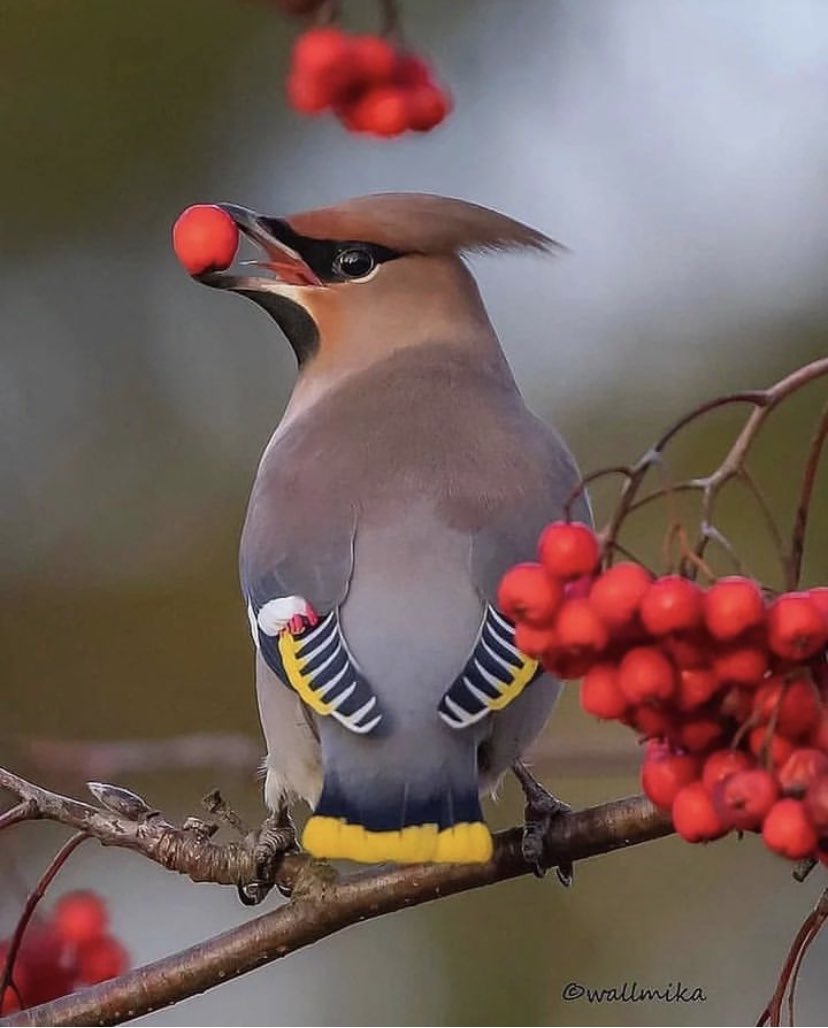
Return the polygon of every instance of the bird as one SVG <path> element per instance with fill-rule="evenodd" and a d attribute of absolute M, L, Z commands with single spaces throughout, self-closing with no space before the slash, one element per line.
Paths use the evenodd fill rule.
<path fill-rule="evenodd" d="M 206 270 L 198 280 L 249 298 L 274 320 L 295 354 L 299 372 L 287 407 L 264 450 L 250 496 L 240 547 L 240 581 L 255 649 L 257 698 L 266 747 L 264 801 L 279 824 L 298 799 L 312 808 L 300 840 L 312 857 L 372 863 L 482 863 L 492 858 L 493 842 L 480 803 L 514 767 L 532 805 L 549 798 L 548 813 L 565 808 L 531 776 L 521 759 L 550 716 L 562 684 L 515 645 L 515 627 L 497 606 L 497 584 L 508 567 L 535 557 L 538 536 L 547 523 L 559 517 L 580 480 L 575 460 L 560 434 L 526 407 L 467 261 L 473 254 L 554 253 L 561 247 L 539 231 L 496 211 L 465 200 L 420 193 L 382 193 L 286 216 L 269 216 L 230 202 L 216 205 L 258 249 L 257 269 Z M 589 521 L 588 499 L 580 495 L 571 514 Z"/>

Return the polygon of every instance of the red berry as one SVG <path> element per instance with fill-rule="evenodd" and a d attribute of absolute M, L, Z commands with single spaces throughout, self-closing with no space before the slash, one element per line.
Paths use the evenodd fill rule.
<path fill-rule="evenodd" d="M 16 966 L 25 967 L 27 978 L 24 1000 L 26 1006 L 33 1006 L 59 997 L 71 991 L 73 984 L 73 975 L 65 960 L 67 942 L 58 932 L 53 923 L 34 922 L 30 924 L 24 936 Z"/>
<path fill-rule="evenodd" d="M 315 114 L 320 113 L 329 107 L 332 101 L 331 91 L 327 83 L 320 79 L 293 71 L 288 77 L 286 89 L 289 102 L 294 109 L 303 114 Z"/>
<path fill-rule="evenodd" d="M 750 731 L 748 738 L 750 751 L 760 760 L 767 758 L 773 767 L 779 767 L 785 762 L 794 750 L 794 743 L 778 733 L 771 733 L 768 725 L 760 725 Z"/>
<path fill-rule="evenodd" d="M 779 770 L 777 776 L 781 789 L 787 794 L 801 797 L 814 781 L 828 774 L 828 755 L 816 749 L 808 748 L 796 748 Z"/>
<path fill-rule="evenodd" d="M 754 688 L 760 683 L 768 668 L 768 651 L 762 646 L 745 642 L 738 643 L 717 647 L 713 653 L 713 670 L 721 682 L 738 685 L 748 688 Z"/>
<path fill-rule="evenodd" d="M 809 785 L 804 799 L 805 809 L 816 830 L 823 836 L 828 832 L 828 775 L 822 775 Z"/>
<path fill-rule="evenodd" d="M 407 94 L 395 85 L 371 87 L 349 106 L 349 115 L 360 129 L 381 137 L 392 137 L 402 134 L 409 126 L 409 111 Z"/>
<path fill-rule="evenodd" d="M 384 84 L 390 82 L 394 76 L 398 65 L 398 55 L 394 46 L 385 39 L 375 35 L 367 34 L 353 37 L 350 41 L 349 59 L 353 62 L 355 73 L 361 80 L 370 84 Z"/>
<path fill-rule="evenodd" d="M 703 608 L 703 592 L 697 584 L 681 576 L 671 575 L 655 580 L 641 601 L 641 619 L 644 626 L 651 634 L 658 636 L 666 635 L 670 633 L 692 631 L 701 624 Z"/>
<path fill-rule="evenodd" d="M 396 78 L 403 85 L 411 87 L 425 85 L 431 83 L 431 72 L 429 66 L 420 56 L 409 53 L 399 55 Z"/>
<path fill-rule="evenodd" d="M 786 678 L 773 677 L 762 684 L 756 693 L 754 703 L 754 713 L 758 720 L 774 724 L 779 733 L 791 739 L 796 739 L 809 733 L 818 723 L 822 713 L 822 709 L 817 692 L 807 672 L 800 672 Z"/>
<path fill-rule="evenodd" d="M 720 579 L 707 592 L 704 597 L 704 618 L 707 629 L 713 637 L 721 641 L 732 640 L 763 623 L 765 614 L 764 598 L 758 585 L 754 580 L 741 576 L 733 576 Z"/>
<path fill-rule="evenodd" d="M 439 87 L 431 82 L 410 88 L 407 90 L 409 110 L 409 127 L 415 131 L 426 132 L 431 130 L 443 121 L 449 112 L 451 105 L 448 95 Z"/>
<path fill-rule="evenodd" d="M 624 628 L 632 623 L 639 609 L 641 600 L 652 582 L 652 577 L 646 569 L 634 562 L 624 562 L 613 566 L 602 573 L 593 583 L 589 596 L 594 608 L 607 626 L 612 630 Z"/>
<path fill-rule="evenodd" d="M 786 593 L 774 600 L 768 610 L 768 640 L 771 650 L 778 656 L 786 660 L 801 661 L 814 655 L 824 648 L 828 642 L 828 623 L 818 603 L 806 593 Z"/>
<path fill-rule="evenodd" d="M 726 826 L 740 831 L 758 829 L 776 801 L 778 794 L 778 789 L 774 776 L 762 769 L 755 768 L 735 772 L 716 785 L 712 791 L 714 805 Z"/>
<path fill-rule="evenodd" d="M 224 270 L 232 263 L 238 247 L 238 229 L 231 217 L 224 211 L 214 205 L 195 205 L 186 209 L 177 219 L 172 230 L 173 247 L 179 261 L 191 275 L 200 275 L 211 270 Z"/>
<path fill-rule="evenodd" d="M 694 781 L 679 790 L 672 805 L 672 820 L 677 833 L 686 840 L 694 843 L 713 840 L 725 834 L 726 829 L 701 781 Z"/>
<path fill-rule="evenodd" d="M 624 695 L 630 703 L 635 704 L 669 700 L 676 690 L 676 671 L 669 659 L 655 647 L 636 647 L 628 652 L 622 659 L 619 669 L 619 684 Z"/>
<path fill-rule="evenodd" d="M 774 803 L 764 820 L 762 835 L 767 846 L 775 852 L 794 860 L 802 859 L 813 854 L 817 846 L 817 836 L 802 802 L 796 799 L 784 798 Z"/>
<path fill-rule="evenodd" d="M 745 752 L 731 748 L 717 750 L 706 758 L 702 774 L 702 780 L 708 791 L 712 793 L 715 787 L 728 777 L 738 772 L 747 770 L 753 767 L 755 763 L 754 759 Z"/>
<path fill-rule="evenodd" d="M 644 703 L 629 710 L 622 720 L 634 727 L 645 739 L 672 739 L 676 732 L 676 721 L 672 714 L 660 707 L 655 707 Z"/>
<path fill-rule="evenodd" d="M 687 668 L 679 671 L 678 678 L 678 688 L 676 698 L 676 706 L 679 711 L 686 712 L 694 710 L 706 704 L 722 685 L 710 669 L 702 668 Z"/>
<path fill-rule="evenodd" d="M 725 733 L 724 725 L 718 718 L 710 715 L 684 718 L 678 725 L 678 739 L 681 747 L 693 753 L 701 753 L 722 740 Z"/>
<path fill-rule="evenodd" d="M 57 902 L 54 909 L 52 920 L 56 933 L 65 941 L 75 943 L 84 942 L 103 934 L 108 926 L 108 916 L 105 903 L 95 892 L 83 890 L 66 893 Z"/>
<path fill-rule="evenodd" d="M 540 564 L 527 562 L 513 567 L 506 572 L 501 580 L 497 594 L 497 606 L 507 617 L 516 622 L 525 622 L 534 627 L 547 627 L 551 625 L 563 601 L 563 589 L 560 583 L 549 579 Z"/>
<path fill-rule="evenodd" d="M 112 936 L 104 935 L 81 944 L 78 948 L 76 961 L 78 980 L 84 984 L 92 985 L 115 977 L 123 973 L 129 967 L 129 955 L 120 942 Z"/>
<path fill-rule="evenodd" d="M 588 599 L 572 599 L 566 601 L 558 612 L 554 627 L 557 638 L 557 643 L 563 650 L 584 651 L 598 653 L 605 648 L 609 640 L 608 630 L 592 606 Z"/>
<path fill-rule="evenodd" d="M 565 580 L 570 580 L 585 575 L 591 575 L 597 566 L 600 554 L 597 540 L 591 528 L 583 523 L 575 522 L 569 523 L 560 521 L 549 524 L 541 534 L 538 547 L 540 561 L 551 576 Z"/>
<path fill-rule="evenodd" d="M 308 74 L 324 74 L 348 62 L 351 55 L 351 41 L 345 33 L 334 27 L 314 27 L 304 32 L 295 42 L 292 53 L 292 61 L 295 69 Z"/>
<path fill-rule="evenodd" d="M 514 638 L 516 647 L 526 656 L 536 659 L 552 648 L 555 644 L 556 640 L 553 630 L 549 628 L 535 628 L 522 621 L 516 625 Z"/>
<path fill-rule="evenodd" d="M 554 646 L 543 654 L 543 664 L 548 671 L 564 680 L 573 680 L 578 679 L 585 675 L 596 662 L 597 654 L 591 651 L 565 651 L 557 649 Z"/>
<path fill-rule="evenodd" d="M 583 710 L 587 713 L 603 719 L 620 719 L 627 710 L 627 702 L 618 684 L 618 668 L 612 663 L 599 663 L 589 669 L 583 679 L 580 691 L 580 702 Z"/>
<path fill-rule="evenodd" d="M 696 758 L 688 754 L 668 753 L 661 756 L 645 759 L 641 767 L 641 785 L 644 792 L 655 805 L 664 810 L 670 810 L 679 790 L 698 778 L 699 764 Z"/>
<path fill-rule="evenodd" d="M 700 668 L 709 666 L 712 646 L 710 638 L 702 631 L 695 631 L 687 633 L 672 633 L 660 639 L 659 644 L 664 651 L 670 656 L 678 668 Z"/>

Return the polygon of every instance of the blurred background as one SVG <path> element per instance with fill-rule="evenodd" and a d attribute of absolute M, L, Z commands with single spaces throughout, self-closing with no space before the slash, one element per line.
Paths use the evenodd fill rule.
<path fill-rule="evenodd" d="M 721 392 L 763 386 L 828 351 L 828 6 L 821 0 L 487 0 L 402 2 L 410 43 L 430 55 L 457 100 L 454 116 L 430 136 L 379 143 L 348 135 L 333 121 L 303 119 L 287 110 L 282 90 L 289 47 L 298 28 L 264 0 L 0 0 L 0 547 L 1 759 L 39 781 L 82 795 L 84 778 L 111 776 L 175 817 L 198 812 L 200 796 L 215 785 L 253 823 L 263 814 L 255 770 L 260 750 L 248 631 L 236 581 L 236 550 L 249 484 L 294 381 L 293 355 L 274 327 L 252 304 L 198 287 L 178 267 L 168 242 L 171 222 L 188 203 L 228 199 L 279 214 L 373 191 L 407 189 L 457 195 L 504 210 L 562 240 L 573 252 L 555 262 L 515 256 L 474 262 L 494 320 L 530 404 L 565 432 L 585 470 L 632 459 L 681 412 Z M 818 894 L 820 871 L 802 886 L 755 839 L 694 848 L 673 839 L 579 864 L 573 890 L 526 879 L 362 925 L 142 1023 L 219 1025 L 746 1024 L 763 1008 L 793 934 Z M 248 917 L 231 890 L 189 884 L 138 858 L 89 843 L 72 859 L 57 888 L 99 888 L 138 964 L 151 961 Z M 534 763 L 540 775 L 575 806 L 636 791 L 636 746 L 630 732 L 588 721 L 570 690 L 542 740 Z M 801 459 L 827 388 L 823 381 L 781 410 L 758 444 L 753 467 L 783 525 L 789 525 Z M 65 833 L 45 824 L 11 829 L 0 836 L 0 935 L 10 931 L 25 893 Z M 704 1003 L 593 1005 L 561 999 L 567 981 L 605 989 L 626 981 L 665 989 L 670 982 L 704 990 Z M 780 586 L 773 550 L 747 496 L 736 489 L 721 518 L 751 570 Z M 699 474 L 716 466 L 740 422 L 732 411 L 708 419 L 675 450 L 670 475 Z M 828 936 L 822 936 L 804 964 L 798 997 L 799 1024 L 826 1023 Z M 817 488 L 805 582 L 826 582 L 828 491 L 824 470 Z M 658 554 L 667 517 L 663 508 L 631 526 L 627 542 L 652 561 Z M 498 827 L 519 821 L 522 805 L 510 782 L 490 816 Z M 372 26 L 373 4 L 350 0 L 343 5 L 352 26 Z M 186 733 L 208 733 L 187 752 L 148 746 Z M 87 744 L 132 741 L 140 746 L 103 751 Z M 596 505 L 606 511 L 612 492 L 598 489 Z"/>

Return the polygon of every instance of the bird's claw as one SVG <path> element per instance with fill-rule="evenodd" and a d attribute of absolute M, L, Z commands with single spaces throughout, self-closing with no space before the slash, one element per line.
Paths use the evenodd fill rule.
<path fill-rule="evenodd" d="M 237 887 L 239 898 L 244 905 L 256 905 L 262 902 L 275 885 L 284 894 L 286 894 L 279 884 L 277 874 L 284 854 L 298 850 L 296 832 L 287 810 L 283 810 L 270 815 L 264 822 L 254 837 L 252 854 L 255 870 L 255 876 L 253 880 Z"/>
<path fill-rule="evenodd" d="M 523 835 L 521 845 L 523 858 L 531 867 L 536 877 L 543 878 L 549 866 L 545 851 L 545 840 L 552 821 L 571 812 L 571 807 L 551 794 L 534 776 L 522 762 L 516 762 L 513 769 L 526 798 Z M 565 886 L 570 886 L 574 878 L 574 869 L 571 862 L 558 863 L 555 868 L 558 879 Z"/>

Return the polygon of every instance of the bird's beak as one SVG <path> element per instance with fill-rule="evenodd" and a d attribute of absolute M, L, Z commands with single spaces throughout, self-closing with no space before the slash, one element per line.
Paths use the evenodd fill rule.
<path fill-rule="evenodd" d="M 274 277 L 240 275 L 229 271 L 211 271 L 195 277 L 208 286 L 246 293 L 267 292 L 278 292 L 279 283 L 293 287 L 321 286 L 322 282 L 297 252 L 278 237 L 280 221 L 257 214 L 250 209 L 230 203 L 220 203 L 216 206 L 230 216 L 241 232 L 257 245 L 263 253 L 263 259 L 240 263 L 270 271 Z"/>

